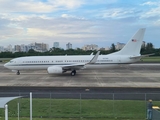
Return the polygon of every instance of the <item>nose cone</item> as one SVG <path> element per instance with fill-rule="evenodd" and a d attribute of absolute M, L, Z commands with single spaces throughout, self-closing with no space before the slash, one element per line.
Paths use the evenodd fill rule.
<path fill-rule="evenodd" d="M 8 68 L 8 63 L 5 63 L 4 66 L 6 68 Z"/>

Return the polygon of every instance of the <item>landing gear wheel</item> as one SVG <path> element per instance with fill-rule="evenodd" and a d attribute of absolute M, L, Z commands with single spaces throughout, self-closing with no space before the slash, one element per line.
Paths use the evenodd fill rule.
<path fill-rule="evenodd" d="M 17 75 L 20 75 L 19 69 L 17 72 Z"/>
<path fill-rule="evenodd" d="M 71 76 L 75 76 L 76 74 L 76 70 L 74 70 L 71 72 Z"/>

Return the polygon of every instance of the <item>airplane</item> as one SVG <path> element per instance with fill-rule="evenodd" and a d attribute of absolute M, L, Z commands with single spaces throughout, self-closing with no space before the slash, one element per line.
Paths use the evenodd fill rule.
<path fill-rule="evenodd" d="M 106 68 L 110 65 L 130 64 L 138 61 L 143 57 L 140 53 L 140 51 L 144 35 L 145 31 L 145 28 L 142 28 L 138 30 L 128 42 L 120 51 L 116 52 L 106 55 L 100 55 L 99 56 L 100 52 L 99 50 L 94 56 L 92 53 L 89 55 L 76 55 L 56 56 L 38 56 L 22 57 L 16 58 L 9 61 L 8 63 L 4 64 L 4 67 L 12 70 L 12 71 L 17 73 L 17 75 L 20 75 L 20 71 L 23 70 L 47 70 L 48 74 L 60 74 L 69 71 L 71 71 L 71 76 L 75 76 L 77 71 L 78 70 L 85 69 L 89 69 Z"/>

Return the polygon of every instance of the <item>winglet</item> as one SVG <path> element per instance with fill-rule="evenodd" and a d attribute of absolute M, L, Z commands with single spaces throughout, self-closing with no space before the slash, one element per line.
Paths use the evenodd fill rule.
<path fill-rule="evenodd" d="M 100 53 L 100 52 L 99 50 L 96 54 L 91 60 L 88 64 L 94 64 L 97 60 Z"/>
<path fill-rule="evenodd" d="M 89 55 L 93 55 L 93 51 L 92 53 Z"/>

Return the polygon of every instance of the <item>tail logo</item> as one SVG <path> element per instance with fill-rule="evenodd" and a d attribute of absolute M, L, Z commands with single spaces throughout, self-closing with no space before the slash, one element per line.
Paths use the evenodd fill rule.
<path fill-rule="evenodd" d="M 132 42 L 137 42 L 137 40 L 136 39 L 132 39 Z"/>

